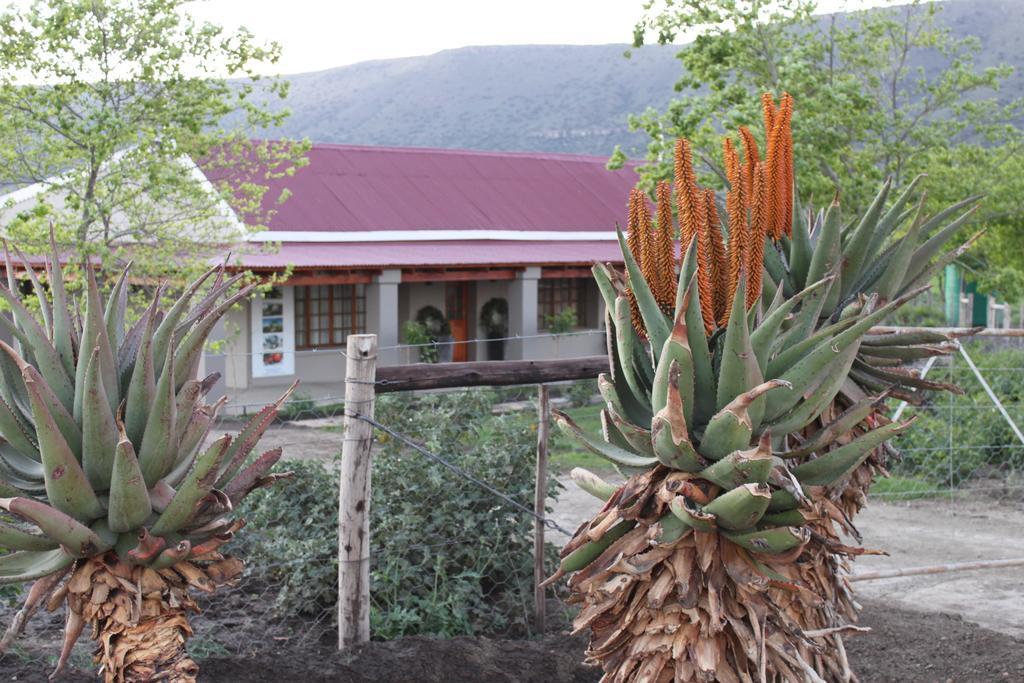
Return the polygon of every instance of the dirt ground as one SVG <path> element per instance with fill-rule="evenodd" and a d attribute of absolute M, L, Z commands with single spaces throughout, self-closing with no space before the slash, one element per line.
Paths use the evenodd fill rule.
<path fill-rule="evenodd" d="M 959 502 L 952 504 L 946 501 L 883 502 L 875 498 L 856 520 L 866 548 L 888 551 L 889 556 L 864 556 L 856 560 L 855 571 L 874 571 L 983 560 L 1024 558 L 1024 510 L 1019 506 L 982 506 Z M 968 621 L 1020 638 L 1024 636 L 1024 571 L 1022 567 L 994 570 L 984 570 L 858 582 L 854 585 L 859 595 L 920 612 L 958 614 Z M 565 528 L 573 530 L 599 510 L 602 502 L 583 492 L 568 479 L 554 508 L 554 517 Z"/>
<path fill-rule="evenodd" d="M 311 683 L 582 683 L 598 681 L 601 672 L 582 664 L 585 639 L 556 633 L 531 641 L 510 641 L 463 637 L 446 640 L 417 637 L 368 644 L 347 656 L 339 655 L 330 642 L 298 646 L 278 638 L 275 633 L 253 622 L 244 628 L 252 634 L 247 654 L 199 658 L 202 683 L 276 683 L 295 680 Z M 924 616 L 868 599 L 861 621 L 873 631 L 846 639 L 851 665 L 863 683 L 987 683 L 1024 680 L 1024 641 L 973 625 L 951 614 Z M 0 680 L 30 683 L 45 683 L 48 667 L 37 659 L 32 663 L 10 656 L 0 661 Z M 61 677 L 63 683 L 83 683 L 96 680 L 83 666 Z"/>

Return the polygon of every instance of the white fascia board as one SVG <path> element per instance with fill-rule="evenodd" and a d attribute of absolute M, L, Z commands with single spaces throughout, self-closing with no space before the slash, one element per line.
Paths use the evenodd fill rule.
<path fill-rule="evenodd" d="M 511 241 L 616 241 L 617 237 L 615 231 L 534 231 L 512 230 L 468 229 L 464 230 L 380 230 L 339 232 L 323 231 L 263 231 L 254 233 L 247 238 L 249 242 L 281 242 L 342 243 L 397 242 L 459 241 L 468 240 Z"/>

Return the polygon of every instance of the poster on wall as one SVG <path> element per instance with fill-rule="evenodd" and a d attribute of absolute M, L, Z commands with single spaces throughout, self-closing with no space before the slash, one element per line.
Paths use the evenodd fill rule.
<path fill-rule="evenodd" d="M 293 288 L 276 286 L 253 299 L 251 311 L 252 349 L 252 374 L 254 378 L 293 375 L 295 368 L 293 301 Z"/>

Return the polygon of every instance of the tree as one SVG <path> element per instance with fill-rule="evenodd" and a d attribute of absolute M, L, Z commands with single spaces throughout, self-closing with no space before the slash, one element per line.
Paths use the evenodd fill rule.
<path fill-rule="evenodd" d="M 1013 69 L 1007 66 L 979 69 L 974 62 L 980 44 L 976 38 L 956 39 L 936 21 L 941 6 L 917 0 L 905 6 L 821 17 L 814 16 L 817 0 L 654 0 L 634 30 L 634 45 L 639 48 L 650 36 L 662 44 L 691 33 L 698 36 L 678 54 L 684 70 L 676 88 L 681 94 L 662 112 L 651 109 L 630 118 L 630 128 L 648 133 L 647 163 L 640 168 L 648 188 L 669 174 L 673 140 L 681 136 L 691 140 L 711 183 L 722 187 L 723 170 L 714 162 L 722 143 L 722 131 L 755 123 L 760 116 L 756 95 L 765 91 L 791 93 L 799 104 L 793 127 L 798 194 L 805 203 L 814 198 L 820 203 L 839 189 L 848 208 L 864 208 L 882 179 L 891 175 L 899 186 L 927 169 L 934 177 L 927 183 L 930 209 L 947 205 L 969 193 L 989 194 L 978 215 L 990 232 L 971 259 L 998 265 L 978 273 L 1004 289 L 1024 290 L 1024 255 L 1020 249 L 1006 250 L 1006 241 L 1016 239 L 1022 217 L 1018 153 L 1024 137 L 1016 124 L 1024 111 L 1024 99 L 1000 104 L 996 91 Z M 620 164 L 625 156 L 617 150 L 611 163 Z"/>
<path fill-rule="evenodd" d="M 184 0 L 80 0 L 56 2 L 37 0 L 27 7 L 10 6 L 0 14 L 0 181 L 17 185 L 38 183 L 47 189 L 33 203 L 7 209 L 5 233 L 24 248 L 43 253 L 48 224 L 53 223 L 61 242 L 82 255 L 97 257 L 107 269 L 132 258 L 136 277 L 153 278 L 204 266 L 203 259 L 240 236 L 231 212 L 241 215 L 250 229 L 264 222 L 280 197 L 266 197 L 268 178 L 291 173 L 303 162 L 307 142 L 252 140 L 253 133 L 280 124 L 289 111 L 271 107 L 261 91 L 284 99 L 288 91 L 285 80 L 260 77 L 258 69 L 275 63 L 281 53 L 278 44 L 261 44 L 245 28 L 233 32 L 189 17 Z M 201 163 L 205 176 L 191 164 Z"/>

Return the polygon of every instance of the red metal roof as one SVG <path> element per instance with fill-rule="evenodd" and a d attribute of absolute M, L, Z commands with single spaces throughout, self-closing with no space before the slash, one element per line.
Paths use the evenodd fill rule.
<path fill-rule="evenodd" d="M 526 266 L 567 265 L 589 266 L 595 262 L 621 262 L 621 254 L 617 243 L 610 241 L 502 241 L 477 240 L 458 242 L 389 242 L 334 244 L 312 243 L 283 243 L 276 253 L 251 253 L 239 255 L 242 266 L 254 269 L 280 269 L 290 265 L 298 269 L 339 267 L 373 269 L 386 268 L 415 267 L 522 265 Z"/>
<path fill-rule="evenodd" d="M 604 157 L 551 154 L 511 153 L 317 144 L 308 152 L 309 164 L 290 177 L 272 180 L 267 197 L 271 201 L 286 187 L 292 196 L 279 207 L 267 226 L 272 231 L 365 231 L 369 230 L 478 229 L 582 231 L 611 230 L 624 220 L 629 190 L 638 179 L 632 167 L 609 172 Z"/>

